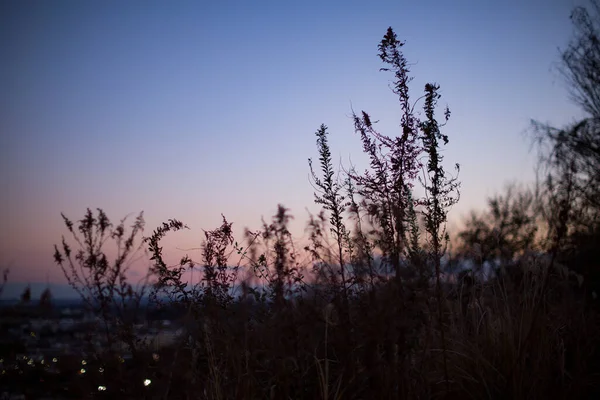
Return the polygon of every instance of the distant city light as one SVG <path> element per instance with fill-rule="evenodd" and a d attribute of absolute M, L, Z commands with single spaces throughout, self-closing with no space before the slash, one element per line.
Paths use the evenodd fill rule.
<path fill-rule="evenodd" d="M 86 360 L 82 360 L 81 364 L 84 365 L 88 364 L 87 363 Z"/>
<path fill-rule="evenodd" d="M 149 386 L 151 384 L 151 380 L 149 379 L 145 379 L 144 382 L 144 386 Z"/>
<path fill-rule="evenodd" d="M 99 386 L 98 387 L 98 391 L 106 391 L 106 386 L 101 385 Z"/>
<path fill-rule="evenodd" d="M 100 367 L 99 370 L 100 373 L 103 373 L 104 372 L 104 368 L 102 367 Z"/>
<path fill-rule="evenodd" d="M 87 371 L 83 368 L 79 370 L 80 374 L 85 374 L 86 372 Z"/>
<path fill-rule="evenodd" d="M 34 363 L 32 359 L 31 359 L 26 363 L 31 366 L 34 364 Z"/>
<path fill-rule="evenodd" d="M 53 358 L 52 361 L 53 362 L 55 363 L 59 361 L 58 360 L 57 358 Z"/>

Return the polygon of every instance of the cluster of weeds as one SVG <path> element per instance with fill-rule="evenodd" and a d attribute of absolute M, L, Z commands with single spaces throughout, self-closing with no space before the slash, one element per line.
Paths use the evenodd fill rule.
<path fill-rule="evenodd" d="M 165 263 L 160 241 L 170 232 L 188 228 L 179 220 L 169 220 L 142 241 L 151 255 L 150 282 L 137 291 L 126 281 L 127 260 L 135 254 L 134 238 L 144 228 L 141 214 L 126 237 L 123 222 L 114 228 L 100 209 L 96 217 L 89 210 L 77 227 L 65 217 L 66 226 L 81 250 L 73 251 L 65 239 L 54 255 L 70 282 L 102 322 L 110 347 L 125 344 L 131 351 L 135 368 L 126 371 L 120 366 L 115 382 L 138 381 L 151 374 L 153 391 L 121 389 L 130 398 L 283 399 L 450 398 L 584 398 L 598 391 L 597 316 L 585 293 L 586 277 L 564 262 L 582 244 L 581 214 L 592 215 L 588 184 L 583 190 L 577 162 L 584 152 L 576 144 L 566 153 L 563 140 L 548 134 L 562 155 L 550 158 L 549 178 L 534 191 L 509 190 L 507 194 L 490 199 L 488 213 L 472 216 L 458 236 L 457 252 L 449 252 L 450 236 L 446 229 L 448 211 L 458 201 L 460 182 L 444 168 L 443 147 L 450 139 L 441 131 L 451 114 L 446 107 L 442 124 L 435 118 L 440 86 L 429 82 L 416 102 L 409 96 L 410 71 L 395 33 L 389 27 L 378 48 L 384 71 L 393 73 L 392 90 L 398 97 L 402 116 L 398 135 L 382 135 L 368 112 L 353 113 L 354 126 L 370 163 L 363 173 L 353 166 L 340 171 L 334 168 L 325 124 L 316 131 L 319 166 L 309 162 L 316 202 L 323 210 L 308 221 L 309 244 L 298 250 L 289 230 L 290 212 L 280 204 L 271 222 L 256 231 L 246 230 L 244 241 L 236 242 L 226 217 L 218 228 L 204 232 L 201 261 L 184 256 L 176 266 Z M 159 354 L 135 336 L 132 320 L 124 313 L 139 301 L 148 292 L 149 307 L 178 309 L 179 339 Z M 115 239 L 119 253 L 114 263 L 109 263 L 101 245 Z M 189 270 L 196 279 L 184 278 Z M 422 114 L 416 111 L 422 99 Z"/>

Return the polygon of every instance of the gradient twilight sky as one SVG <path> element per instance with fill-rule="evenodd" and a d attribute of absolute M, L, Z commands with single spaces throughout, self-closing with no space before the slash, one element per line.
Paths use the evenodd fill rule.
<path fill-rule="evenodd" d="M 397 101 L 387 86 L 391 77 L 380 71 L 377 46 L 389 25 L 406 44 L 404 52 L 413 67 L 412 98 L 420 97 L 424 83 L 434 81 L 441 85 L 441 105 L 449 104 L 453 115 L 445 130 L 451 141 L 445 153 L 447 164 L 461 163 L 462 197 L 450 216 L 456 222 L 471 209 L 483 207 L 486 198 L 513 180 L 532 180 L 534 158 L 524 134 L 531 118 L 559 125 L 581 115 L 568 98 L 564 83 L 553 67 L 571 35 L 570 11 L 579 1 L 570 0 L 488 1 L 281 1 L 14 1 L 0 3 L 0 146 L 1 152 L 0 265 L 11 265 L 11 282 L 61 281 L 61 274 L 52 261 L 52 247 L 64 232 L 60 212 L 79 220 L 87 207 L 102 207 L 114 221 L 144 209 L 148 232 L 166 218 L 178 218 L 192 227 L 192 232 L 166 240 L 165 251 L 181 257 L 175 247 L 198 247 L 203 229 L 217 227 L 223 212 L 240 233 L 243 227 L 258 228 L 261 216 L 269 219 L 281 202 L 295 214 L 294 233 L 300 239 L 307 216 L 306 207 L 317 212 L 308 178 L 307 157 L 317 158 L 314 133 L 322 122 L 329 126 L 333 158 L 365 166 L 359 139 L 353 132 L 350 109 L 368 111 L 384 133 L 395 134 L 399 120 Z"/>

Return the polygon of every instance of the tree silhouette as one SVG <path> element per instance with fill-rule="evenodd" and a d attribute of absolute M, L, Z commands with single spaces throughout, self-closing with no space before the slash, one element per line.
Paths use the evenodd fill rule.
<path fill-rule="evenodd" d="M 535 248 L 536 242 L 541 221 L 537 211 L 535 194 L 527 188 L 519 188 L 515 185 L 509 185 L 503 194 L 497 194 L 489 198 L 487 210 L 479 214 L 473 212 L 465 222 L 465 226 L 457 235 L 459 242 L 457 250 L 458 256 L 464 259 L 474 260 L 477 270 L 487 263 L 491 263 L 493 267 L 498 262 L 505 266 L 518 257 Z"/>
<path fill-rule="evenodd" d="M 591 244 L 600 241 L 600 2 L 592 0 L 588 8 L 576 7 L 571 16 L 575 31 L 574 36 L 568 46 L 561 54 L 560 70 L 570 87 L 571 97 L 585 113 L 585 117 L 581 120 L 561 128 L 557 128 L 534 121 L 533 126 L 545 178 L 544 195 L 545 201 L 541 208 L 548 225 L 548 237 L 549 247 L 555 248 L 556 257 L 564 263 L 578 272 L 583 273 L 587 283 L 597 290 L 600 286 L 600 272 L 596 260 L 600 259 L 600 248 Z"/>
<path fill-rule="evenodd" d="M 45 310 L 50 310 L 52 307 L 52 294 L 50 288 L 47 288 L 41 293 L 39 303 L 41 308 Z"/>
<path fill-rule="evenodd" d="M 2 280 L 0 284 L 0 296 L 2 295 L 4 288 L 8 280 L 9 270 L 9 268 L 5 268 L 2 272 Z"/>
<path fill-rule="evenodd" d="M 31 301 L 31 289 L 30 285 L 27 285 L 20 297 L 21 304 L 26 305 L 28 305 Z"/>

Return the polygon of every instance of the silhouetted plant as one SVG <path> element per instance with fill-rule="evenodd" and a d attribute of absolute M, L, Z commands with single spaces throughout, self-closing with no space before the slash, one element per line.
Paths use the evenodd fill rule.
<path fill-rule="evenodd" d="M 316 216 L 311 214 L 308 221 L 306 229 L 309 235 L 309 243 L 304 249 L 309 253 L 311 257 L 315 283 L 325 285 L 334 289 L 338 289 L 339 284 L 338 277 L 339 273 L 334 266 L 334 253 L 331 249 L 327 240 L 326 233 L 326 229 L 327 219 L 323 209 Z"/>
<path fill-rule="evenodd" d="M 322 177 L 318 177 L 313 168 L 312 161 L 309 157 L 309 165 L 314 184 L 317 190 L 314 194 L 316 204 L 320 204 L 330 215 L 329 221 L 330 225 L 330 230 L 336 243 L 336 250 L 337 262 L 341 279 L 342 301 L 344 308 L 343 313 L 347 316 L 348 310 L 348 280 L 346 274 L 347 263 L 345 258 L 344 253 L 351 252 L 352 247 L 350 240 L 349 233 L 344 222 L 344 214 L 348 205 L 347 199 L 343 193 L 343 185 L 334 177 L 335 173 L 332 163 L 331 154 L 327 137 L 328 133 L 326 127 L 323 123 L 316 133 L 317 139 L 317 144 Z"/>
<path fill-rule="evenodd" d="M 548 167 L 546 171 L 552 178 L 555 190 L 561 191 L 559 180 L 570 174 L 569 183 L 576 195 L 571 205 L 578 224 L 589 228 L 589 224 L 598 224 L 600 211 L 600 153 L 600 74 L 598 66 L 600 65 L 600 4 L 595 0 L 590 0 L 590 8 L 576 7 L 571 16 L 575 30 L 575 34 L 568 47 L 561 54 L 562 63 L 560 69 L 570 87 L 573 100 L 578 104 L 587 115 L 580 121 L 562 128 L 556 128 L 534 121 L 534 129 L 541 150 L 542 162 Z"/>
<path fill-rule="evenodd" d="M 147 245 L 151 255 L 150 259 L 153 263 L 151 269 L 152 274 L 157 278 L 151 295 L 156 298 L 157 294 L 164 291 L 172 300 L 181 301 L 187 301 L 188 293 L 186 290 L 187 283 L 181 280 L 187 266 L 192 266 L 192 261 L 187 255 L 182 258 L 178 266 L 169 268 L 163 258 L 162 253 L 163 248 L 160 245 L 160 241 L 165 237 L 168 232 L 173 232 L 189 228 L 180 221 L 174 219 L 170 219 L 154 230 L 151 236 L 143 238 Z"/>
<path fill-rule="evenodd" d="M 440 95 L 438 94 L 439 86 L 435 84 L 425 84 L 425 100 L 424 109 L 426 120 L 421 123 L 423 146 L 428 156 L 427 171 L 422 183 L 426 191 L 426 196 L 423 204 L 425 208 L 423 212 L 426 224 L 426 230 L 431 247 L 431 252 L 435 269 L 438 307 L 438 323 L 440 329 L 444 362 L 444 372 L 447 388 L 449 392 L 449 380 L 447 366 L 445 331 L 443 320 L 443 313 L 442 290 L 440 277 L 441 271 L 441 258 L 445 250 L 445 243 L 449 240 L 445 227 L 448 209 L 458 201 L 458 193 L 459 183 L 455 177 L 448 178 L 442 164 L 443 157 L 440 152 L 440 139 L 447 145 L 448 137 L 440 132 L 440 126 L 434 116 L 436 105 Z M 451 112 L 446 107 L 445 116 L 447 122 Z M 460 167 L 456 164 L 457 172 Z"/>
<path fill-rule="evenodd" d="M 600 117 L 600 74 L 598 70 L 600 63 L 600 3 L 596 0 L 591 0 L 588 8 L 581 6 L 576 7 L 570 16 L 575 29 L 574 37 L 561 55 L 562 64 L 560 70 L 568 83 L 569 83 L 573 100 L 581 106 L 583 110 L 591 116 Z"/>
<path fill-rule="evenodd" d="M 221 226 L 217 229 L 205 232 L 205 240 L 202 247 L 203 255 L 203 270 L 204 274 L 202 278 L 205 284 L 204 291 L 204 301 L 210 303 L 214 303 L 222 307 L 228 306 L 234 299 L 232 292 L 232 288 L 237 278 L 238 266 L 229 267 L 228 263 L 230 253 L 234 250 L 230 248 L 234 243 L 231 227 L 232 226 L 223 215 L 223 221 Z"/>
<path fill-rule="evenodd" d="M 115 228 L 101 208 L 95 216 L 89 208 L 83 219 L 79 220 L 77 226 L 62 213 L 65 225 L 79 249 L 73 250 L 63 235 L 61 247 L 55 245 L 54 260 L 61 268 L 69 284 L 80 296 L 90 310 L 100 317 L 104 327 L 105 339 L 108 343 L 108 350 L 112 350 L 118 339 L 125 342 L 131 351 L 135 353 L 139 343 L 132 333 L 132 317 L 139 308 L 146 289 L 144 281 L 139 287 L 134 287 L 128 280 L 127 274 L 132 265 L 143 251 L 143 242 L 135 243 L 137 236 L 143 232 L 144 222 L 142 212 L 138 215 L 131 227 L 130 233 L 126 234 L 125 225 L 126 217 Z M 103 248 L 110 239 L 116 246 L 116 258 L 111 264 Z"/>
<path fill-rule="evenodd" d="M 274 272 L 267 272 L 268 282 L 275 304 L 279 306 L 283 305 L 285 297 L 302 289 L 302 283 L 303 275 L 300 266 L 297 261 L 297 255 L 294 249 L 293 239 L 288 229 L 289 220 L 293 217 L 287 213 L 288 209 L 278 204 L 278 209 L 271 224 L 264 223 L 262 235 L 263 239 L 267 241 L 273 240 L 272 257 L 266 257 L 261 264 L 269 271 L 271 265 Z"/>
<path fill-rule="evenodd" d="M 557 128 L 534 121 L 533 126 L 536 140 L 539 146 L 541 165 L 545 174 L 543 213 L 549 227 L 547 248 L 551 248 L 556 257 L 573 269 L 583 273 L 591 292 L 600 288 L 599 269 L 596 260 L 600 253 L 583 244 L 600 240 L 598 235 L 600 224 L 600 163 L 600 59 L 600 4 L 596 0 L 592 0 L 589 7 L 576 7 L 571 16 L 575 31 L 574 36 L 567 48 L 561 54 L 560 70 L 570 87 L 572 98 L 586 114 L 583 119 L 562 128 Z M 581 257 L 576 249 L 581 242 Z"/>
<path fill-rule="evenodd" d="M 345 181 L 346 190 L 348 199 L 350 218 L 354 218 L 355 226 L 354 234 L 349 237 L 349 246 L 352 250 L 351 255 L 351 263 L 355 281 L 359 284 L 364 283 L 365 276 L 367 276 L 370 290 L 373 291 L 375 287 L 375 283 L 379 280 L 374 265 L 373 245 L 364 231 L 361 210 L 356 197 L 356 189 L 352 177 L 356 175 L 355 169 L 351 169 Z"/>
<path fill-rule="evenodd" d="M 393 92 L 398 96 L 402 112 L 401 125 L 401 135 L 394 137 L 385 136 L 376 131 L 370 115 L 363 111 L 360 117 L 353 112 L 355 131 L 360 134 L 364 151 L 370 159 L 370 171 L 366 171 L 361 175 L 351 174 L 366 210 L 376 224 L 379 238 L 375 243 L 394 272 L 398 283 L 401 281 L 400 258 L 407 248 L 408 217 L 412 187 L 421 167 L 419 156 L 423 150 L 419 143 L 419 122 L 414 113 L 414 106 L 410 101 L 408 85 L 412 78 L 408 76 L 409 71 L 407 62 L 401 50 L 404 43 L 398 40 L 391 27 L 387 31 L 379 46 L 379 56 L 383 62 L 389 66 L 380 70 L 394 72 Z"/>

